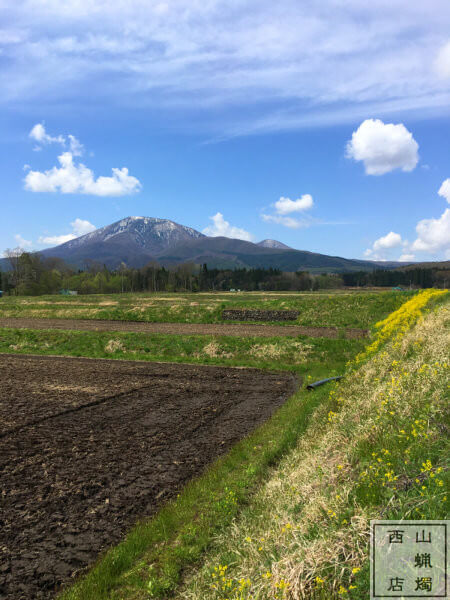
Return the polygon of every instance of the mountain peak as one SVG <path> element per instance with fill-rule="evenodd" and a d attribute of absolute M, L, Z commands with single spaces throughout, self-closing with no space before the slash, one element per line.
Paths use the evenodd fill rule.
<path fill-rule="evenodd" d="M 266 239 L 256 244 L 259 246 L 267 248 L 276 249 L 282 249 L 291 250 L 292 248 L 276 240 L 270 239 Z"/>
<path fill-rule="evenodd" d="M 72 263 L 80 264 L 88 257 L 116 267 L 122 260 L 128 264 L 137 264 L 142 265 L 154 259 L 170 247 L 181 243 L 205 237 L 203 234 L 189 227 L 184 226 L 167 219 L 139 216 L 128 216 L 116 222 L 58 246 L 42 251 L 43 256 L 58 256 Z"/>

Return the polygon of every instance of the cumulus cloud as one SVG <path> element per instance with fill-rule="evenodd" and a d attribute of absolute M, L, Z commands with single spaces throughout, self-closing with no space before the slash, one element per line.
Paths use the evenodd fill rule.
<path fill-rule="evenodd" d="M 446 199 L 449 204 L 450 202 L 450 178 L 447 178 L 442 184 L 438 192 L 439 195 Z"/>
<path fill-rule="evenodd" d="M 14 237 L 18 246 L 24 249 L 30 249 L 32 246 L 32 241 L 24 239 L 20 234 L 16 234 Z"/>
<path fill-rule="evenodd" d="M 409 254 L 405 253 L 400 256 L 398 260 L 401 262 L 410 262 L 414 261 L 415 257 L 415 255 L 413 254 Z"/>
<path fill-rule="evenodd" d="M 423 252 L 437 256 L 445 256 L 446 259 L 450 259 L 450 210 L 448 207 L 439 218 L 424 219 L 418 222 L 416 227 L 417 237 L 411 246 L 411 251 Z M 438 194 L 450 203 L 450 179 L 445 179 L 438 191 Z"/>
<path fill-rule="evenodd" d="M 432 254 L 444 254 L 446 258 L 450 258 L 450 209 L 447 208 L 440 218 L 434 219 L 435 218 L 420 220 L 416 227 L 418 238 L 412 243 L 412 250 L 426 252 Z"/>
<path fill-rule="evenodd" d="M 402 242 L 401 235 L 391 231 L 387 235 L 376 240 L 373 245 L 373 249 L 376 251 L 383 249 L 388 249 L 400 246 Z"/>
<path fill-rule="evenodd" d="M 435 63 L 435 68 L 437 72 L 442 79 L 450 79 L 450 41 L 449 41 L 441 47 L 436 58 Z"/>
<path fill-rule="evenodd" d="M 77 217 L 71 224 L 74 232 L 77 236 L 81 236 L 90 233 L 96 229 L 96 228 L 93 224 L 86 220 L 83 220 Z"/>
<path fill-rule="evenodd" d="M 228 221 L 225 220 L 222 213 L 218 212 L 214 216 L 210 217 L 213 223 L 213 224 L 203 229 L 203 233 L 208 236 L 215 237 L 221 236 L 248 241 L 252 241 L 255 237 L 245 230 L 231 225 Z"/>
<path fill-rule="evenodd" d="M 296 229 L 309 226 L 311 222 L 304 219 L 297 219 L 286 215 L 297 212 L 302 212 L 312 208 L 314 204 L 312 196 L 309 194 L 303 194 L 300 198 L 293 200 L 287 197 L 281 197 L 272 205 L 275 210 L 275 214 L 262 214 L 261 217 L 265 222 L 278 224 L 289 228 Z"/>
<path fill-rule="evenodd" d="M 386 260 L 385 252 L 397 247 L 401 246 L 403 242 L 400 234 L 391 231 L 386 235 L 377 239 L 373 244 L 371 248 L 369 248 L 364 252 L 364 256 L 369 257 L 374 260 Z"/>
<path fill-rule="evenodd" d="M 93 224 L 86 220 L 83 220 L 77 217 L 72 223 L 71 221 L 72 232 L 67 234 L 58 235 L 50 236 L 39 236 L 38 243 L 42 245 L 49 245 L 54 246 L 62 244 L 77 238 L 81 236 L 91 232 L 97 228 Z"/>
<path fill-rule="evenodd" d="M 82 163 L 75 164 L 72 152 L 64 152 L 58 158 L 60 165 L 43 172 L 30 170 L 25 177 L 25 189 L 35 192 L 60 192 L 66 194 L 78 193 L 99 196 L 121 196 L 139 192 L 142 186 L 138 179 L 130 175 L 127 168 L 113 168 L 111 177 L 100 176 L 96 179 L 93 172 Z"/>
<path fill-rule="evenodd" d="M 312 196 L 308 194 L 305 194 L 300 198 L 296 200 L 292 200 L 286 197 L 282 197 L 276 202 L 274 206 L 276 211 L 279 215 L 285 215 L 294 212 L 299 212 L 307 210 L 313 207 L 313 200 Z"/>
<path fill-rule="evenodd" d="M 52 136 L 48 134 L 43 123 L 39 123 L 34 125 L 29 134 L 29 137 L 39 144 L 33 149 L 38 151 L 42 149 L 42 146 L 56 143 L 64 146 L 68 145 L 73 156 L 81 156 L 84 150 L 84 146 L 75 136 L 70 134 L 66 138 L 64 135 Z"/>
<path fill-rule="evenodd" d="M 381 175 L 397 169 L 404 171 L 412 171 L 418 163 L 418 145 L 411 134 L 403 124 L 386 124 L 378 119 L 366 119 L 352 135 L 352 139 L 347 144 L 346 153 L 347 157 L 364 163 L 365 171 L 367 175 Z"/>
<path fill-rule="evenodd" d="M 64 146 L 66 141 L 63 135 L 53 136 L 49 135 L 46 131 L 43 123 L 39 123 L 34 125 L 29 134 L 29 137 L 39 144 L 44 145 L 55 143 L 60 144 Z"/>

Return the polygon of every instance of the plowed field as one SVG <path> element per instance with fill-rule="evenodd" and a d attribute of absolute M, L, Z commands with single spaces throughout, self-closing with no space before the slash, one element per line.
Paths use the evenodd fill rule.
<path fill-rule="evenodd" d="M 15 600 L 52 598 L 60 587 L 93 562 L 101 551 L 118 542 L 138 519 L 151 515 L 161 503 L 175 494 L 187 480 L 200 473 L 208 464 L 269 417 L 296 388 L 297 382 L 291 374 L 244 369 L 70 358 L 0 355 L 0 486 L 1 490 L 0 545 L 0 597 Z"/>

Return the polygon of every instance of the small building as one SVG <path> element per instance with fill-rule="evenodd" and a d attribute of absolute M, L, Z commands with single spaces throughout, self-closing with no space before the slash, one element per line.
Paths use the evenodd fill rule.
<path fill-rule="evenodd" d="M 79 293 L 75 290 L 61 289 L 59 292 L 60 295 L 74 296 L 78 294 Z"/>
<path fill-rule="evenodd" d="M 3 292 L 4 291 L 0 290 L 0 298 L 3 296 Z"/>

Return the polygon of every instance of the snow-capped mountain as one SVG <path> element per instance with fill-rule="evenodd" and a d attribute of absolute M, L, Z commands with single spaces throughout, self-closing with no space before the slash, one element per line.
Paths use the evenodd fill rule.
<path fill-rule="evenodd" d="M 83 261 L 91 259 L 114 267 L 123 262 L 130 266 L 141 266 L 153 259 L 169 248 L 180 243 L 205 237 L 203 234 L 189 227 L 184 226 L 167 219 L 131 216 L 99 229 L 53 248 L 42 251 L 43 256 L 57 256 L 72 264 L 82 265 Z"/>
<path fill-rule="evenodd" d="M 69 264 L 82 269 L 87 268 L 94 262 L 115 269 L 123 263 L 129 267 L 139 268 L 154 260 L 166 267 L 187 262 L 198 264 L 207 264 L 209 268 L 272 268 L 288 271 L 308 270 L 333 272 L 347 270 L 375 269 L 379 265 L 368 261 L 352 260 L 292 249 L 275 240 L 265 240 L 257 244 L 237 239 L 222 237 L 209 237 L 191 228 L 176 223 L 170 220 L 148 217 L 128 217 L 112 224 L 55 247 L 39 252 L 44 257 L 59 257 Z M 3 260 L 4 268 L 9 268 Z"/>
<path fill-rule="evenodd" d="M 190 239 L 196 239 L 203 236 L 203 234 L 191 228 L 176 223 L 170 220 L 148 217 L 131 216 L 82 236 L 59 246 L 59 248 L 75 249 L 88 243 L 103 242 L 125 235 L 132 240 L 140 247 L 144 249 L 159 253 L 168 247 L 176 243 Z"/>

